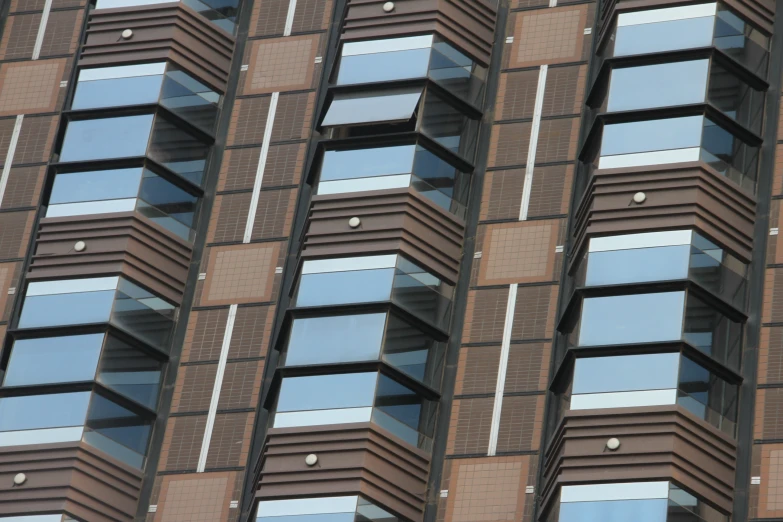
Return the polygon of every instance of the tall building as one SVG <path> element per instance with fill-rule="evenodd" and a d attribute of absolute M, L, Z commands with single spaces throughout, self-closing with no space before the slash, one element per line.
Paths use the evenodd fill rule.
<path fill-rule="evenodd" d="M 773 0 L 180 0 L 1 0 L 0 62 L 0 522 L 777 522 L 783 519 L 783 245 L 776 244 L 783 197 L 782 35 Z"/>

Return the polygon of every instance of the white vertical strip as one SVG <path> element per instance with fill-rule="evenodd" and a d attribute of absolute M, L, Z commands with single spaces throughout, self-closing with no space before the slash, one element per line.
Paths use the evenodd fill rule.
<path fill-rule="evenodd" d="M 519 216 L 520 221 L 527 219 L 531 195 L 537 146 L 539 134 L 544 94 L 548 69 L 548 65 L 542 65 L 540 69 L 535 100 L 533 118 L 523 187 L 523 192 Z"/>
<path fill-rule="evenodd" d="M 35 43 L 32 56 L 33 61 L 39 58 L 44 38 L 50 12 L 52 4 L 52 0 L 45 0 L 45 3 L 41 18 Z"/>
<path fill-rule="evenodd" d="M 251 238 L 256 213 L 259 201 L 265 166 L 268 155 L 272 133 L 280 92 L 274 92 L 271 97 L 264 135 L 255 179 L 251 199 L 246 226 L 243 238 L 243 243 L 249 243 Z"/>
<path fill-rule="evenodd" d="M 503 397 L 513 323 L 518 286 L 516 283 L 509 286 L 509 292 L 503 332 L 499 365 L 491 423 L 491 427 L 488 450 L 488 456 L 494 456 L 496 452 Z"/>
<path fill-rule="evenodd" d="M 16 118 L 3 168 L 0 177 L 0 207 L 2 207 L 2 203 L 14 157 L 19 138 L 24 117 L 24 115 L 18 115 Z"/>
<path fill-rule="evenodd" d="M 294 18 L 295 10 L 296 8 L 297 0 L 290 0 L 287 15 L 286 21 L 284 29 L 283 36 L 289 36 L 291 35 Z"/>
<path fill-rule="evenodd" d="M 557 0 L 549 0 L 549 7 L 556 7 L 557 5 Z"/>
<path fill-rule="evenodd" d="M 204 472 L 216 416 L 229 350 L 238 305 L 233 303 L 230 307 L 221 349 L 211 400 L 208 413 L 204 436 L 198 462 L 196 471 L 200 473 Z"/>

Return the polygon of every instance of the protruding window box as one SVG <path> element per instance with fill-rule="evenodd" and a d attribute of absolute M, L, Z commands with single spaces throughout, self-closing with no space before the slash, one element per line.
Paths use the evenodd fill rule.
<path fill-rule="evenodd" d="M 104 109 L 140 105 L 157 104 L 167 109 L 172 113 L 208 134 L 213 134 L 222 96 L 171 62 L 158 62 L 145 64 L 83 69 L 79 71 L 74 97 L 71 106 L 71 110 Z"/>
<path fill-rule="evenodd" d="M 85 279 L 74 279 L 28 283 L 18 322 L 18 329 L 60 328 L 74 326 L 108 323 L 156 349 L 168 354 L 171 333 L 173 329 L 176 307 L 166 301 L 120 276 Z"/>
<path fill-rule="evenodd" d="M 104 162 L 114 160 L 139 160 L 146 156 L 173 173 L 199 187 L 202 182 L 211 140 L 205 135 L 198 137 L 193 129 L 186 130 L 178 125 L 166 115 L 160 112 L 105 117 L 94 116 L 86 120 L 87 114 L 70 114 L 60 149 L 58 161 L 62 163 L 71 163 Z M 93 167 L 83 166 L 85 170 Z"/>
<path fill-rule="evenodd" d="M 351 193 L 409 187 L 413 188 L 438 206 L 465 220 L 470 177 L 432 150 L 421 141 L 416 143 L 385 146 L 377 146 L 364 148 L 344 147 L 327 148 L 323 153 L 316 188 L 316 194 L 321 195 Z"/>
<path fill-rule="evenodd" d="M 483 96 L 486 77 L 486 69 L 455 48 L 439 36 L 429 35 L 343 43 L 335 81 L 335 85 L 348 85 L 425 78 L 429 78 L 454 94 L 474 105 L 480 105 Z"/>
<path fill-rule="evenodd" d="M 128 401 L 119 402 L 97 388 L 71 392 L 16 395 L 8 395 L 12 390 L 6 389 L 0 400 L 0 446 L 12 446 L 83 441 L 128 464 L 138 468 L 143 468 L 154 416 L 151 412 L 143 408 L 138 408 Z"/>
<path fill-rule="evenodd" d="M 711 47 L 717 48 L 763 80 L 767 76 L 768 52 L 770 38 L 722 4 L 713 2 L 707 3 L 619 13 L 615 25 L 604 38 L 604 43 L 598 54 L 600 59 Z"/>
<path fill-rule="evenodd" d="M 745 311 L 748 266 L 726 250 L 692 229 L 598 237 L 590 238 L 587 251 L 576 270 L 575 279 L 577 286 L 590 287 L 642 283 L 649 283 L 689 279 L 741 311 Z"/>
<path fill-rule="evenodd" d="M 183 189 L 151 170 L 150 166 L 74 172 L 60 171 L 56 173 L 46 208 L 45 218 L 90 215 L 130 211 L 135 211 L 187 241 L 192 242 L 194 235 L 195 218 L 199 197 Z"/>
<path fill-rule="evenodd" d="M 238 0 L 133 0 L 98 0 L 95 7 L 97 9 L 107 9 L 127 7 L 133 7 L 166 3 L 170 1 L 178 1 L 194 10 L 202 16 L 230 34 L 233 35 L 236 30 L 236 16 L 238 12 Z"/>
<path fill-rule="evenodd" d="M 372 422 L 402 440 L 425 451 L 431 451 L 434 426 L 438 402 L 425 398 L 420 393 L 381 372 L 365 372 L 318 375 L 292 376 L 282 378 L 274 407 L 274 418 L 270 427 L 280 428 L 329 425 Z"/>
<path fill-rule="evenodd" d="M 440 329 L 447 329 L 450 319 L 453 287 L 400 255 L 388 255 L 312 260 L 304 260 L 293 303 L 297 307 L 322 307 L 384 302 L 390 301 L 414 316 Z"/>
<path fill-rule="evenodd" d="M 256 522 L 353 522 L 357 521 L 366 522 L 402 522 L 402 520 L 391 514 L 370 501 L 360 496 L 341 496 L 339 497 L 302 498 L 286 500 L 279 500 L 259 501 L 256 508 Z"/>
<path fill-rule="evenodd" d="M 392 367 L 434 389 L 439 389 L 442 375 L 445 353 L 445 343 L 437 340 L 420 328 L 408 322 L 392 311 L 375 311 L 341 315 L 315 316 L 295 316 L 291 321 L 287 342 L 281 357 L 281 364 L 288 366 L 300 366 L 355 363 L 370 361 L 384 361 Z"/>

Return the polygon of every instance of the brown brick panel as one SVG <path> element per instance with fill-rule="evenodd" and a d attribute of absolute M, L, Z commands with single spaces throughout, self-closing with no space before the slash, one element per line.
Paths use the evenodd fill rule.
<path fill-rule="evenodd" d="M 201 310 L 191 312 L 187 325 L 187 330 L 181 356 L 181 362 L 191 362 L 218 361 L 220 354 L 228 316 L 228 308 L 219 309 Z"/>
<path fill-rule="evenodd" d="M 268 431 L 261 463 L 261 470 L 256 497 L 265 500 L 316 496 L 360 494 L 382 507 L 409 520 L 417 522 L 422 521 L 426 499 L 427 477 L 430 458 L 428 454 L 403 442 L 371 423 L 296 428 L 273 428 Z M 305 455 L 315 453 L 319 457 L 318 466 L 308 467 L 305 463 Z"/>
<path fill-rule="evenodd" d="M 518 219 L 521 206 L 524 183 L 525 169 L 520 169 L 499 170 L 486 172 L 483 186 L 481 207 L 479 219 L 484 220 Z M 536 199 L 531 195 L 531 209 L 536 205 Z M 536 187 L 536 180 L 538 176 L 534 176 L 533 191 Z"/>
<path fill-rule="evenodd" d="M 166 427 L 166 431 L 161 448 L 159 471 L 195 471 L 197 466 L 205 431 L 207 414 L 203 415 L 193 415 L 173 417 L 169 418 Z"/>
<path fill-rule="evenodd" d="M 42 16 L 39 12 L 34 14 L 23 14 L 8 16 L 5 21 L 2 38 L 0 41 L 0 59 L 4 60 L 21 59 L 31 59 Z"/>
<path fill-rule="evenodd" d="M 396 189 L 347 194 L 313 196 L 308 226 L 305 236 L 302 256 L 306 258 L 338 257 L 348 255 L 362 255 L 400 251 L 425 269 L 453 284 L 456 280 L 462 255 L 462 240 L 464 232 L 464 223 L 453 215 L 437 207 L 412 189 Z M 361 225 L 354 229 L 347 222 L 353 217 L 360 217 Z"/>
<path fill-rule="evenodd" d="M 230 149 L 223 152 L 222 164 L 217 187 L 217 191 L 230 191 L 252 189 L 254 185 L 260 153 L 260 147 L 255 147 L 251 148 Z"/>
<path fill-rule="evenodd" d="M 275 307 L 271 306 L 244 306 L 238 308 L 235 320 L 229 351 L 229 359 L 234 359 L 266 356 L 268 346 L 273 326 Z"/>
<path fill-rule="evenodd" d="M 546 453 L 545 473 L 541 490 L 543 508 L 554 501 L 559 485 L 626 481 L 673 480 L 727 514 L 732 510 L 736 462 L 736 442 L 705 422 L 692 416 L 678 405 L 641 408 L 606 409 L 567 412 Z M 606 440 L 612 437 L 619 438 L 621 445 L 615 452 L 606 451 Z"/>
<path fill-rule="evenodd" d="M 311 124 L 315 102 L 315 93 L 282 94 L 279 98 L 271 138 L 271 142 L 306 139 L 310 137 Z"/>
<path fill-rule="evenodd" d="M 13 165 L 20 165 L 32 163 L 41 163 L 49 161 L 57 129 L 57 125 L 59 118 L 55 116 L 42 116 L 32 117 L 26 116 L 23 121 L 20 132 L 18 141 L 13 160 Z"/>
<path fill-rule="evenodd" d="M 191 245 L 157 224 L 134 212 L 122 212 L 109 214 L 47 218 L 41 220 L 38 231 L 36 247 L 27 276 L 27 280 L 53 279 L 80 276 L 91 276 L 123 274 L 161 296 L 177 304 L 181 302 L 185 288 L 192 251 Z M 84 241 L 87 247 L 81 252 L 74 251 L 74 244 L 78 241 Z"/>
<path fill-rule="evenodd" d="M 484 398 L 465 398 L 455 400 L 452 405 L 446 453 L 450 455 L 463 455 L 486 454 L 489 442 L 494 401 L 494 397 L 486 397 Z"/>
<path fill-rule="evenodd" d="M 225 94 L 233 52 L 234 38 L 183 3 L 182 2 L 122 8 L 92 10 L 86 31 L 86 40 L 81 52 L 79 63 L 80 67 L 97 66 L 112 66 L 141 61 L 170 60 L 221 93 Z M 119 35 L 127 29 L 133 30 L 133 37 L 127 40 Z"/>
<path fill-rule="evenodd" d="M 256 144 L 260 145 L 263 141 L 265 126 L 267 120 L 271 96 L 261 96 L 263 97 L 244 98 L 236 100 L 231 117 L 231 121 L 226 140 L 227 145 L 231 146 Z"/>
<path fill-rule="evenodd" d="M 563 215 L 568 212 L 568 206 L 570 202 L 574 172 L 574 165 L 537 166 L 534 173 L 528 210 L 528 218 L 536 218 Z"/>
<path fill-rule="evenodd" d="M 557 298 L 559 286 L 553 285 L 541 285 L 537 286 L 519 286 L 518 288 L 513 320 L 511 340 L 549 339 L 553 336 L 554 328 L 554 319 L 556 315 Z"/>
<path fill-rule="evenodd" d="M 37 206 L 39 202 L 41 190 L 46 170 L 46 166 L 35 166 L 31 167 L 17 167 L 11 168 L 1 206 L 4 209 Z"/>
<path fill-rule="evenodd" d="M 76 52 L 81 34 L 82 21 L 84 14 L 83 10 L 79 9 L 77 10 L 59 11 L 52 11 L 49 15 L 44 38 L 41 49 L 41 57 L 55 56 L 72 54 Z"/>
<path fill-rule="evenodd" d="M 258 402 L 264 365 L 264 360 L 259 361 L 251 361 L 229 362 L 226 366 L 217 409 L 224 410 L 254 408 Z"/>
<path fill-rule="evenodd" d="M 746 262 L 751 260 L 756 201 L 754 197 L 704 163 L 694 162 L 679 164 L 618 169 L 596 170 L 575 213 L 575 252 L 579 252 L 589 237 L 595 235 L 619 234 L 691 227 L 695 227 Z M 633 193 L 644 192 L 647 197 L 643 205 L 632 204 Z"/>
<path fill-rule="evenodd" d="M 180 366 L 177 375 L 177 379 L 172 399 L 171 408 L 172 413 L 205 412 L 209 410 L 218 364 L 199 364 L 197 365 Z"/>
<path fill-rule="evenodd" d="M 282 36 L 285 26 L 289 4 L 289 0 L 264 0 L 262 1 L 254 2 L 248 33 L 250 37 L 259 36 Z"/>
<path fill-rule="evenodd" d="M 502 339 L 503 330 L 509 292 L 509 288 L 499 288 L 495 289 L 481 289 L 469 291 L 465 316 L 465 324 L 463 330 L 463 342 L 495 342 L 499 343 Z"/>
<path fill-rule="evenodd" d="M 544 395 L 527 395 L 523 396 L 503 396 L 497 443 L 497 453 L 515 453 L 534 450 L 538 449 L 543 421 Z"/>
<path fill-rule="evenodd" d="M 279 238 L 290 236 L 298 190 L 294 189 L 281 189 L 279 190 L 265 190 L 260 193 L 251 235 L 251 240 Z"/>
<path fill-rule="evenodd" d="M 141 471 L 121 463 L 83 442 L 41 445 L 0 447 L 0 515 L 29 515 L 54 512 L 63 512 L 91 522 L 130 522 L 134 520 L 143 476 Z M 18 472 L 24 472 L 28 480 L 21 486 L 14 485 L 13 478 Z"/>
<path fill-rule="evenodd" d="M 456 395 L 482 394 L 489 393 L 494 394 L 496 389 L 501 346 L 478 346 L 476 347 L 461 347 L 454 393 Z"/>
<path fill-rule="evenodd" d="M 0 118 L 0 165 L 4 165 L 14 127 L 15 125 L 15 117 Z"/>
<path fill-rule="evenodd" d="M 237 242 L 242 241 L 246 225 L 252 195 L 248 193 L 217 195 L 210 218 L 207 241 L 219 243 L 226 242 Z"/>
<path fill-rule="evenodd" d="M 349 0 L 341 36 L 342 41 L 374 39 L 407 36 L 411 34 L 433 32 L 439 34 L 483 65 L 488 65 L 494 41 L 494 29 L 497 11 L 493 4 L 484 0 L 396 0 L 394 10 L 388 14 L 382 10 L 384 0 Z"/>
<path fill-rule="evenodd" d="M 0 260 L 23 258 L 26 252 L 35 215 L 34 211 L 23 211 L 21 212 L 6 212 L 0 213 Z"/>
<path fill-rule="evenodd" d="M 216 416 L 206 462 L 206 469 L 214 469 L 246 466 L 254 423 L 255 413 L 241 412 L 243 413 L 221 413 Z"/>

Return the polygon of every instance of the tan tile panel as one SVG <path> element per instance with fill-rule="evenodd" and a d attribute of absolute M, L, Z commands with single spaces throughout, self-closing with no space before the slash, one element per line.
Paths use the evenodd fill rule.
<path fill-rule="evenodd" d="M 524 493 L 528 478 L 529 456 L 514 456 L 476 459 L 452 460 L 450 487 L 445 518 L 446 522 L 515 522 L 522 519 L 526 497 Z"/>
<path fill-rule="evenodd" d="M 554 221 L 524 221 L 489 225 L 486 232 L 482 252 L 482 262 L 479 277 L 479 285 L 488 285 L 537 282 L 552 280 L 558 223 Z"/>
<path fill-rule="evenodd" d="M 279 252 L 279 243 L 251 244 L 211 248 L 206 282 L 201 301 L 201 305 L 219 305 L 269 301 L 272 295 L 272 283 Z"/>
<path fill-rule="evenodd" d="M 447 454 L 456 455 L 487 454 L 491 425 L 494 397 L 486 398 L 468 398 L 455 400 L 452 406 L 449 431 L 447 441 Z"/>
<path fill-rule="evenodd" d="M 761 455 L 760 470 L 761 482 L 759 490 L 758 513 L 758 518 L 776 518 L 783 517 L 783 444 L 766 444 L 761 447 Z"/>
<path fill-rule="evenodd" d="M 163 478 L 157 513 L 154 518 L 155 522 L 218 522 L 227 520 L 230 501 L 230 495 L 234 479 L 234 473 L 223 472 L 186 475 L 171 475 Z"/>
<path fill-rule="evenodd" d="M 461 347 L 455 386 L 455 395 L 466 394 L 494 393 L 496 389 L 501 346 L 481 346 L 477 347 Z"/>
<path fill-rule="evenodd" d="M 255 94 L 308 89 L 312 86 L 315 56 L 320 38 L 320 35 L 304 35 L 306 36 L 289 37 L 271 40 L 257 40 L 252 42 L 252 48 L 248 71 L 244 86 L 243 94 Z"/>
<path fill-rule="evenodd" d="M 66 63 L 64 59 L 25 62 L 7 63 L 0 68 L 0 116 L 54 111 L 56 107 L 60 86 Z"/>
<path fill-rule="evenodd" d="M 525 168 L 490 171 L 485 174 L 484 187 L 482 194 L 482 199 L 479 220 L 517 219 L 519 215 L 524 187 Z M 534 199 L 531 195 L 531 207 L 536 204 Z M 534 190 L 536 178 L 534 176 Z"/>
<path fill-rule="evenodd" d="M 543 10 L 536 10 L 517 14 L 511 58 L 510 67 L 517 67 L 578 61 L 582 58 L 583 30 L 586 26 L 587 14 L 587 6 L 582 5 L 574 7 L 561 7 Z"/>

